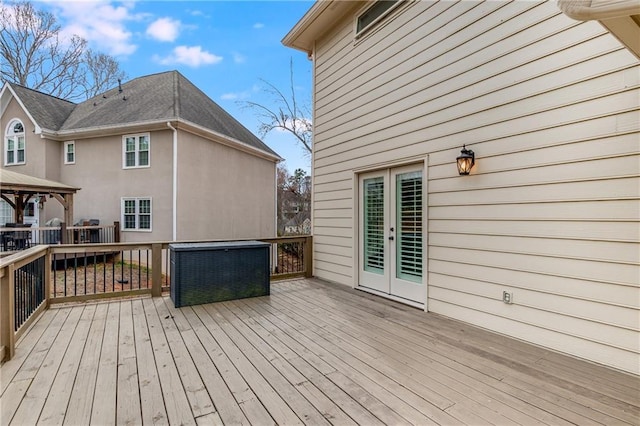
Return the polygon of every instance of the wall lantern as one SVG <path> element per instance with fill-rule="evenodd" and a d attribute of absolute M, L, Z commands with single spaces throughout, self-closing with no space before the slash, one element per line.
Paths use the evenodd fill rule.
<path fill-rule="evenodd" d="M 461 155 L 456 158 L 458 171 L 460 175 L 469 175 L 471 169 L 475 163 L 475 153 L 471 150 L 467 150 L 463 144 L 463 148 L 461 151 Z"/>

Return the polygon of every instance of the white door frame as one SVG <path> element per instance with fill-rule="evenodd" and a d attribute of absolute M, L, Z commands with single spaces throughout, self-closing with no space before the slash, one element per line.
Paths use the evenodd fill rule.
<path fill-rule="evenodd" d="M 30 199 L 25 205 L 23 215 L 23 223 L 30 224 L 34 227 L 39 227 L 39 218 L 40 214 L 39 207 L 39 202 L 34 199 Z M 33 216 L 27 216 L 26 211 L 30 206 L 33 210 Z"/>
<path fill-rule="evenodd" d="M 352 288 L 361 290 L 409 305 L 428 310 L 428 155 L 424 155 L 397 161 L 393 161 L 382 163 L 364 168 L 354 169 L 354 173 L 352 177 L 353 191 L 353 248 L 353 277 Z M 422 252 L 423 278 L 423 300 L 421 303 L 412 301 L 359 285 L 361 278 L 361 234 L 360 228 L 361 224 L 361 197 L 360 178 L 363 176 L 372 172 L 383 172 L 386 170 L 410 166 L 414 166 L 422 164 L 423 187 L 422 185 L 423 195 L 423 236 L 422 240 L 423 248 Z M 388 238 L 388 232 L 385 232 L 385 238 Z"/>

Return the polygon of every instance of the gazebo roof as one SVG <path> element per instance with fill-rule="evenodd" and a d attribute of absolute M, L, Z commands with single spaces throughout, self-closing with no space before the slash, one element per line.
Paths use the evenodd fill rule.
<path fill-rule="evenodd" d="M 46 179 L 31 176 L 5 169 L 0 169 L 0 198 L 4 199 L 14 210 L 16 223 L 22 223 L 23 219 L 22 209 L 24 208 L 24 203 L 36 194 L 48 194 L 57 200 L 64 208 L 66 223 L 73 223 L 73 199 L 74 195 L 80 188 L 73 187 L 62 183 Z"/>
<path fill-rule="evenodd" d="M 46 193 L 52 193 L 65 194 L 74 193 L 80 189 L 58 182 L 46 179 L 31 176 L 4 169 L 0 169 L 0 189 L 2 193 L 21 193 L 25 194 Z"/>

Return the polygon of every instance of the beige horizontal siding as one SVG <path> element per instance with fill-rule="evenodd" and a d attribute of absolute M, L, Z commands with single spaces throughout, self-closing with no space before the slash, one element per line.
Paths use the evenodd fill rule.
<path fill-rule="evenodd" d="M 580 335 L 566 334 L 552 327 L 548 328 L 538 325 L 531 325 L 513 318 L 513 314 L 509 312 L 499 315 L 486 311 L 486 304 L 481 304 L 476 300 L 465 302 L 478 306 L 478 309 L 470 309 L 458 303 L 443 302 L 435 298 L 431 303 L 435 311 L 447 310 L 448 316 L 473 324 L 480 324 L 484 327 L 507 335 L 516 336 L 528 341 L 533 341 L 537 344 L 552 348 L 559 349 L 563 352 L 584 358 L 589 354 L 588 359 L 606 365 L 614 366 L 625 371 L 635 372 L 637 368 L 637 347 L 632 351 L 609 345 L 603 342 L 591 340 Z M 557 324 L 565 320 L 566 316 L 559 316 L 555 318 Z M 536 314 L 542 316 L 542 312 L 535 310 Z"/>
<path fill-rule="evenodd" d="M 488 265 L 479 265 L 467 261 L 462 269 L 459 262 L 447 259 L 443 260 L 432 258 L 429 262 L 429 269 L 433 275 L 439 274 L 443 276 L 465 278 L 478 281 L 478 277 L 483 277 L 483 283 L 490 283 L 516 290 L 520 289 L 531 290 L 588 301 L 604 303 L 611 305 L 632 308 L 637 300 L 638 291 L 636 286 L 607 281 L 587 280 L 572 277 L 562 276 L 555 274 L 550 276 L 539 272 L 533 274 L 529 271 L 511 268 L 508 264 L 504 267 L 495 267 Z M 479 287 L 475 285 L 471 288 Z"/>
<path fill-rule="evenodd" d="M 432 220 L 429 224 L 429 233 L 445 233 L 449 234 L 460 233 L 465 234 L 469 233 L 492 236 L 517 236 L 541 238 L 556 238 L 567 239 L 637 243 L 640 239 L 640 227 L 635 226 L 637 222 L 633 220 L 627 221 L 617 221 L 605 220 L 601 221 L 567 220 L 562 221 L 542 220 L 501 220 L 467 220 L 463 223 L 454 219 L 442 219 L 440 220 Z"/>
<path fill-rule="evenodd" d="M 314 237 L 317 276 L 348 285 L 354 285 L 354 177 L 361 170 L 424 159 L 428 154 L 428 309 L 542 345 L 640 374 L 637 361 L 640 351 L 640 70 L 637 59 L 597 23 L 579 23 L 563 16 L 551 2 L 408 2 L 361 40 L 353 40 L 353 17 L 345 17 L 326 38 L 317 41 L 315 54 Z M 476 152 L 477 163 L 470 177 L 458 177 L 454 161 L 464 143 Z M 502 302 L 502 291 L 514 292 L 513 305 Z"/>

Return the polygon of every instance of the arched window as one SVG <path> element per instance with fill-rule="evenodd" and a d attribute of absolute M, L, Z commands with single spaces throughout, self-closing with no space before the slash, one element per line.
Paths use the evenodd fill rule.
<path fill-rule="evenodd" d="M 24 126 L 20 120 L 15 119 L 10 122 L 6 130 L 4 164 L 8 165 L 25 164 L 25 137 Z"/>

